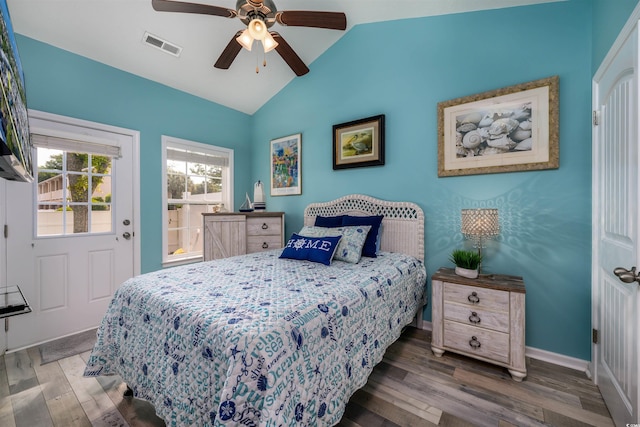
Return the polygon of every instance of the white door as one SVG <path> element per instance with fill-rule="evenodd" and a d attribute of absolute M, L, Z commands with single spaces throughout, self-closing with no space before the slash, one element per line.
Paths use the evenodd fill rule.
<path fill-rule="evenodd" d="M 117 287 L 137 272 L 136 219 L 134 215 L 134 167 L 137 150 L 137 132 L 42 113 L 30 112 L 30 127 L 34 142 L 39 144 L 34 159 L 41 171 L 40 179 L 36 176 L 33 183 L 7 182 L 6 190 L 8 235 L 7 242 L 7 283 L 20 286 L 33 309 L 32 313 L 10 318 L 7 340 L 9 350 L 31 345 L 98 326 Z"/>
<path fill-rule="evenodd" d="M 593 347 L 594 376 L 616 425 L 622 426 L 640 422 L 639 407 L 640 303 L 639 283 L 635 281 L 635 266 L 640 267 L 640 255 L 638 249 L 640 235 L 639 182 L 638 166 L 640 162 L 638 132 L 639 121 L 638 102 L 638 30 L 637 23 L 618 41 L 594 78 L 594 109 L 597 113 L 597 124 L 593 129 L 593 267 L 592 271 L 593 305 L 593 327 L 598 330 L 598 342 Z"/>

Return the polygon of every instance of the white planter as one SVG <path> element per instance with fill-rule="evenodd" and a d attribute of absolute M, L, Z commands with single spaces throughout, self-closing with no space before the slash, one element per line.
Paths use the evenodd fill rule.
<path fill-rule="evenodd" d="M 455 274 L 456 274 L 460 276 L 472 279 L 474 279 L 478 277 L 478 270 L 472 270 L 459 267 L 455 267 Z"/>

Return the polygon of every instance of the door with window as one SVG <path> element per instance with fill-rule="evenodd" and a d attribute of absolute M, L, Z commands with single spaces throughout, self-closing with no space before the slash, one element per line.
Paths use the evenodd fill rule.
<path fill-rule="evenodd" d="M 634 280 L 640 265 L 640 194 L 640 176 L 637 168 L 640 163 L 638 93 L 639 32 L 636 24 L 623 40 L 614 44 L 615 54 L 600 67 L 594 79 L 594 110 L 598 120 L 593 129 L 593 259 L 592 271 L 593 291 L 593 326 L 598 332 L 597 342 L 593 347 L 593 362 L 595 378 L 616 425 L 635 424 L 640 422 L 639 366 L 640 342 L 640 296 L 639 283 Z"/>
<path fill-rule="evenodd" d="M 33 183 L 7 182 L 7 283 L 20 285 L 33 310 L 30 314 L 11 318 L 8 333 L 8 348 L 13 349 L 49 340 L 98 326 L 117 287 L 137 272 L 136 222 L 134 216 L 134 155 L 137 150 L 137 132 L 40 113 L 31 112 L 30 125 L 34 147 L 35 178 Z"/>

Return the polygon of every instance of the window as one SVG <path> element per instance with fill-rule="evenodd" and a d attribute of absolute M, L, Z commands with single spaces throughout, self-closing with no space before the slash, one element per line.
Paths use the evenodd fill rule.
<path fill-rule="evenodd" d="M 203 250 L 203 222 L 202 213 L 208 212 L 233 211 L 233 150 L 169 137 L 162 136 L 163 152 L 163 196 L 164 200 L 163 231 L 163 264 L 167 265 L 201 259 Z"/>
<path fill-rule="evenodd" d="M 36 168 L 35 192 L 37 212 L 35 216 L 37 237 L 62 236 L 85 234 L 112 233 L 114 229 L 112 203 L 112 166 L 114 158 L 120 157 L 120 150 L 118 146 L 49 135 L 32 134 L 32 140 L 35 146 Z"/>

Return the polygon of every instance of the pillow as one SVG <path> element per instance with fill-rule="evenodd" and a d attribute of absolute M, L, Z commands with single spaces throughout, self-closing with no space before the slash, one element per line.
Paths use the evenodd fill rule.
<path fill-rule="evenodd" d="M 342 237 L 340 236 L 328 236 L 318 238 L 303 236 L 293 233 L 287 244 L 278 258 L 284 258 L 301 260 L 305 260 L 330 265 L 333 258 L 338 247 L 338 244 Z"/>
<path fill-rule="evenodd" d="M 364 226 L 347 226 L 327 228 L 323 227 L 314 227 L 306 226 L 298 233 L 303 236 L 317 237 L 341 235 L 342 237 L 335 254 L 335 259 L 351 263 L 358 263 L 362 255 L 362 249 L 365 242 L 371 226 L 366 225 Z"/>
<path fill-rule="evenodd" d="M 318 227 L 338 227 L 342 225 L 344 215 L 338 215 L 340 216 L 326 217 L 320 216 L 316 216 L 314 225 Z"/>
<path fill-rule="evenodd" d="M 379 247 L 379 242 L 381 234 L 380 232 L 383 215 L 371 216 L 354 216 L 344 215 L 342 226 L 361 226 L 368 225 L 372 227 L 368 235 L 363 248 L 362 255 L 368 257 L 376 257 Z"/>

